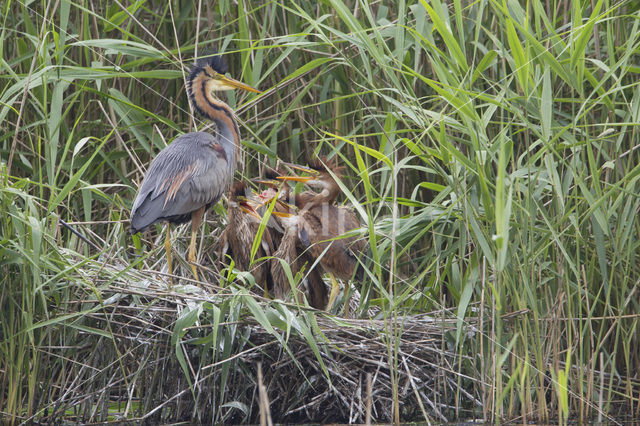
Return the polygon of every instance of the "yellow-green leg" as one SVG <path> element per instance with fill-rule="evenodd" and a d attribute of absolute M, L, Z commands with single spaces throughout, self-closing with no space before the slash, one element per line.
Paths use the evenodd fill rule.
<path fill-rule="evenodd" d="M 197 230 L 192 229 L 191 241 L 190 243 L 188 255 L 187 259 L 193 272 L 194 277 L 197 282 L 198 278 L 197 269 L 195 265 L 196 257 L 195 242 L 196 244 L 196 236 Z"/>
<path fill-rule="evenodd" d="M 331 291 L 329 296 L 329 300 L 326 309 L 328 311 L 330 311 L 340 290 L 339 285 L 335 277 L 332 273 L 329 273 L 330 278 L 331 282 Z"/>
<path fill-rule="evenodd" d="M 172 254 L 171 239 L 171 227 L 168 222 L 166 228 L 165 248 L 167 261 L 168 271 L 171 286 L 174 286 L 173 277 L 172 259 L 171 252 Z"/>
<path fill-rule="evenodd" d="M 205 207 L 203 207 L 193 212 L 191 220 L 192 227 L 192 231 L 189 249 L 188 255 L 187 259 L 193 272 L 195 280 L 198 281 L 198 277 L 196 265 L 196 235 L 203 218 Z"/>
<path fill-rule="evenodd" d="M 350 301 L 351 297 L 347 298 L 349 291 L 349 283 L 345 281 L 345 286 L 343 292 L 343 299 L 345 306 L 344 318 L 348 318 L 349 317 L 350 305 Z"/>

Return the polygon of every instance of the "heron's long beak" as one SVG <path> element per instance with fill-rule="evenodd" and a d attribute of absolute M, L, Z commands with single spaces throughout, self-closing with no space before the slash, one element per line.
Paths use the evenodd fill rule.
<path fill-rule="evenodd" d="M 298 210 L 298 207 L 294 205 L 288 203 L 279 199 L 278 198 L 277 203 L 281 206 L 282 206 L 286 209 L 291 211 L 295 211 Z"/>
<path fill-rule="evenodd" d="M 319 173 L 317 170 L 307 167 L 292 163 L 285 162 L 281 162 L 281 164 L 283 164 L 294 169 L 304 172 L 316 175 Z"/>
<path fill-rule="evenodd" d="M 277 186 L 281 184 L 281 182 L 275 179 L 261 178 L 254 178 L 250 181 L 258 184 L 262 184 L 270 186 Z"/>
<path fill-rule="evenodd" d="M 238 205 L 243 212 L 248 214 L 256 218 L 260 221 L 262 221 L 262 218 L 255 210 L 250 204 L 248 199 L 245 197 L 237 197 Z"/>
<path fill-rule="evenodd" d="M 317 170 L 307 167 L 291 163 L 282 162 L 282 164 L 294 169 L 313 175 L 314 176 L 299 176 L 295 175 L 289 176 L 276 176 L 276 179 L 287 181 L 293 181 L 298 182 L 307 183 L 312 180 L 316 179 L 316 177 L 319 173 Z"/>
<path fill-rule="evenodd" d="M 306 183 L 310 181 L 315 179 L 315 177 L 311 176 L 297 176 L 293 175 L 295 176 L 279 176 L 276 178 L 285 181 L 292 181 Z"/>
<path fill-rule="evenodd" d="M 268 204 L 272 202 L 275 198 L 276 205 L 282 207 L 287 211 L 297 211 L 298 207 L 294 205 L 288 203 L 284 201 L 279 198 L 280 192 L 276 192 L 272 197 L 268 198 L 264 198 L 264 201 L 260 201 L 260 204 L 264 206 L 264 207 L 268 207 Z M 276 212 L 283 213 L 275 209 L 272 212 L 272 214 L 276 214 Z M 279 183 L 279 180 L 274 182 Z M 289 216 L 284 216 L 287 217 Z"/>
<path fill-rule="evenodd" d="M 262 221 L 262 218 L 250 205 L 246 204 L 240 204 L 240 208 L 243 212 L 248 214 L 256 218 L 257 220 Z"/>
<path fill-rule="evenodd" d="M 272 213 L 274 215 L 278 217 L 280 217 L 289 218 L 294 216 L 295 215 L 290 213 L 277 211 L 274 210 Z"/>
<path fill-rule="evenodd" d="M 262 93 L 261 91 L 252 87 L 232 78 L 225 76 L 221 74 L 218 74 L 215 76 L 218 81 L 219 86 L 223 89 L 231 90 L 232 89 L 240 89 L 256 93 Z"/>

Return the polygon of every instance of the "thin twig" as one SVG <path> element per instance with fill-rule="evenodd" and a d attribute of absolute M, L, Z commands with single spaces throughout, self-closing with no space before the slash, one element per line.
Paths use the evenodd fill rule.
<path fill-rule="evenodd" d="M 72 226 L 59 217 L 58 221 L 66 228 L 97 251 L 100 252 L 102 249 L 83 235 Z"/>

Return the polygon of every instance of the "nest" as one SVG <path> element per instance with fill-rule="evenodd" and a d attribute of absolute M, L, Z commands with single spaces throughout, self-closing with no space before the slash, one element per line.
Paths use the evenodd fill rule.
<path fill-rule="evenodd" d="M 51 347 L 48 363 L 52 365 L 51 386 L 41 383 L 42 401 L 51 401 L 32 418 L 45 421 L 71 420 L 76 421 L 135 420 L 148 422 L 255 423 L 260 422 L 260 401 L 267 402 L 272 422 L 303 423 L 389 422 L 393 420 L 394 382 L 398 391 L 401 420 L 408 421 L 429 419 L 446 422 L 461 415 L 459 409 L 475 410 L 479 405 L 478 398 L 461 389 L 458 371 L 459 354 L 446 349 L 456 328 L 455 318 L 446 311 L 383 320 L 341 319 L 310 309 L 262 299 L 239 287 L 202 289 L 192 286 L 177 286 L 169 292 L 162 281 L 145 281 L 143 273 L 128 271 L 128 279 L 134 274 L 145 285 L 135 286 L 112 280 L 102 287 L 97 298 L 95 289 L 86 289 L 79 301 L 67 310 L 83 314 L 72 323 L 61 325 L 60 334 L 76 343 L 72 346 Z M 258 396 L 260 384 L 266 392 L 262 399 Z M 263 373 L 258 381 L 258 365 Z"/>

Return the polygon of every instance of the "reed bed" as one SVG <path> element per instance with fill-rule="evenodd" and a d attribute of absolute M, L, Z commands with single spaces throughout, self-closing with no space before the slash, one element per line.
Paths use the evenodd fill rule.
<path fill-rule="evenodd" d="M 124 420 L 246 422 L 268 418 L 290 422 L 367 421 L 367 395 L 371 395 L 371 421 L 582 421 L 620 422 L 640 418 L 640 222 L 638 127 L 640 120 L 640 11 L 638 2 L 621 0 L 440 1 L 202 2 L 6 0 L 0 3 L 0 313 L 0 422 Z M 281 159 L 303 164 L 317 154 L 336 156 L 345 169 L 340 202 L 354 209 L 363 225 L 357 234 L 368 241 L 365 278 L 351 319 L 257 296 L 251 274 L 219 264 L 217 241 L 226 222 L 225 200 L 212 208 L 200 232 L 198 262 L 204 270 L 202 283 L 193 282 L 183 255 L 189 230 L 175 228 L 177 286 L 167 291 L 161 226 L 131 238 L 126 232 L 132 199 L 151 159 L 181 132 L 212 129 L 192 114 L 184 89 L 185 74 L 197 53 L 214 46 L 229 58 L 231 75 L 266 92 L 260 95 L 231 95 L 225 98 L 238 115 L 243 145 L 236 178 L 252 178 Z"/>
<path fill-rule="evenodd" d="M 52 369 L 48 373 L 50 386 L 40 390 L 42 400 L 33 416 L 19 420 L 54 422 L 62 419 L 79 422 L 124 420 L 168 423 L 183 421 L 238 423 L 256 423 L 260 421 L 256 368 L 261 363 L 271 418 L 274 422 L 296 423 L 316 418 L 318 422 L 365 422 L 367 398 L 371 398 L 370 419 L 377 422 L 392 421 L 393 394 L 385 341 L 390 338 L 388 319 L 342 319 L 279 301 L 256 302 L 244 288 L 233 286 L 227 289 L 201 288 L 188 284 L 170 288 L 168 280 L 148 279 L 148 272 L 122 274 L 122 269 L 110 267 L 112 275 L 120 277 L 110 283 L 98 284 L 99 289 L 87 287 L 76 289 L 74 301 L 59 314 L 75 319 L 49 327 L 70 344 L 41 346 L 42 360 Z M 477 396 L 459 390 L 459 380 L 474 380 L 455 372 L 456 352 L 442 348 L 457 325 L 450 312 L 441 311 L 402 317 L 402 334 L 396 343 L 398 352 L 401 414 L 404 419 L 430 419 L 448 421 L 466 411 L 471 412 L 481 404 Z M 238 308 L 250 300 L 252 316 Z M 96 262 L 86 270 L 102 267 Z M 372 392 L 367 393 L 367 380 Z"/>

